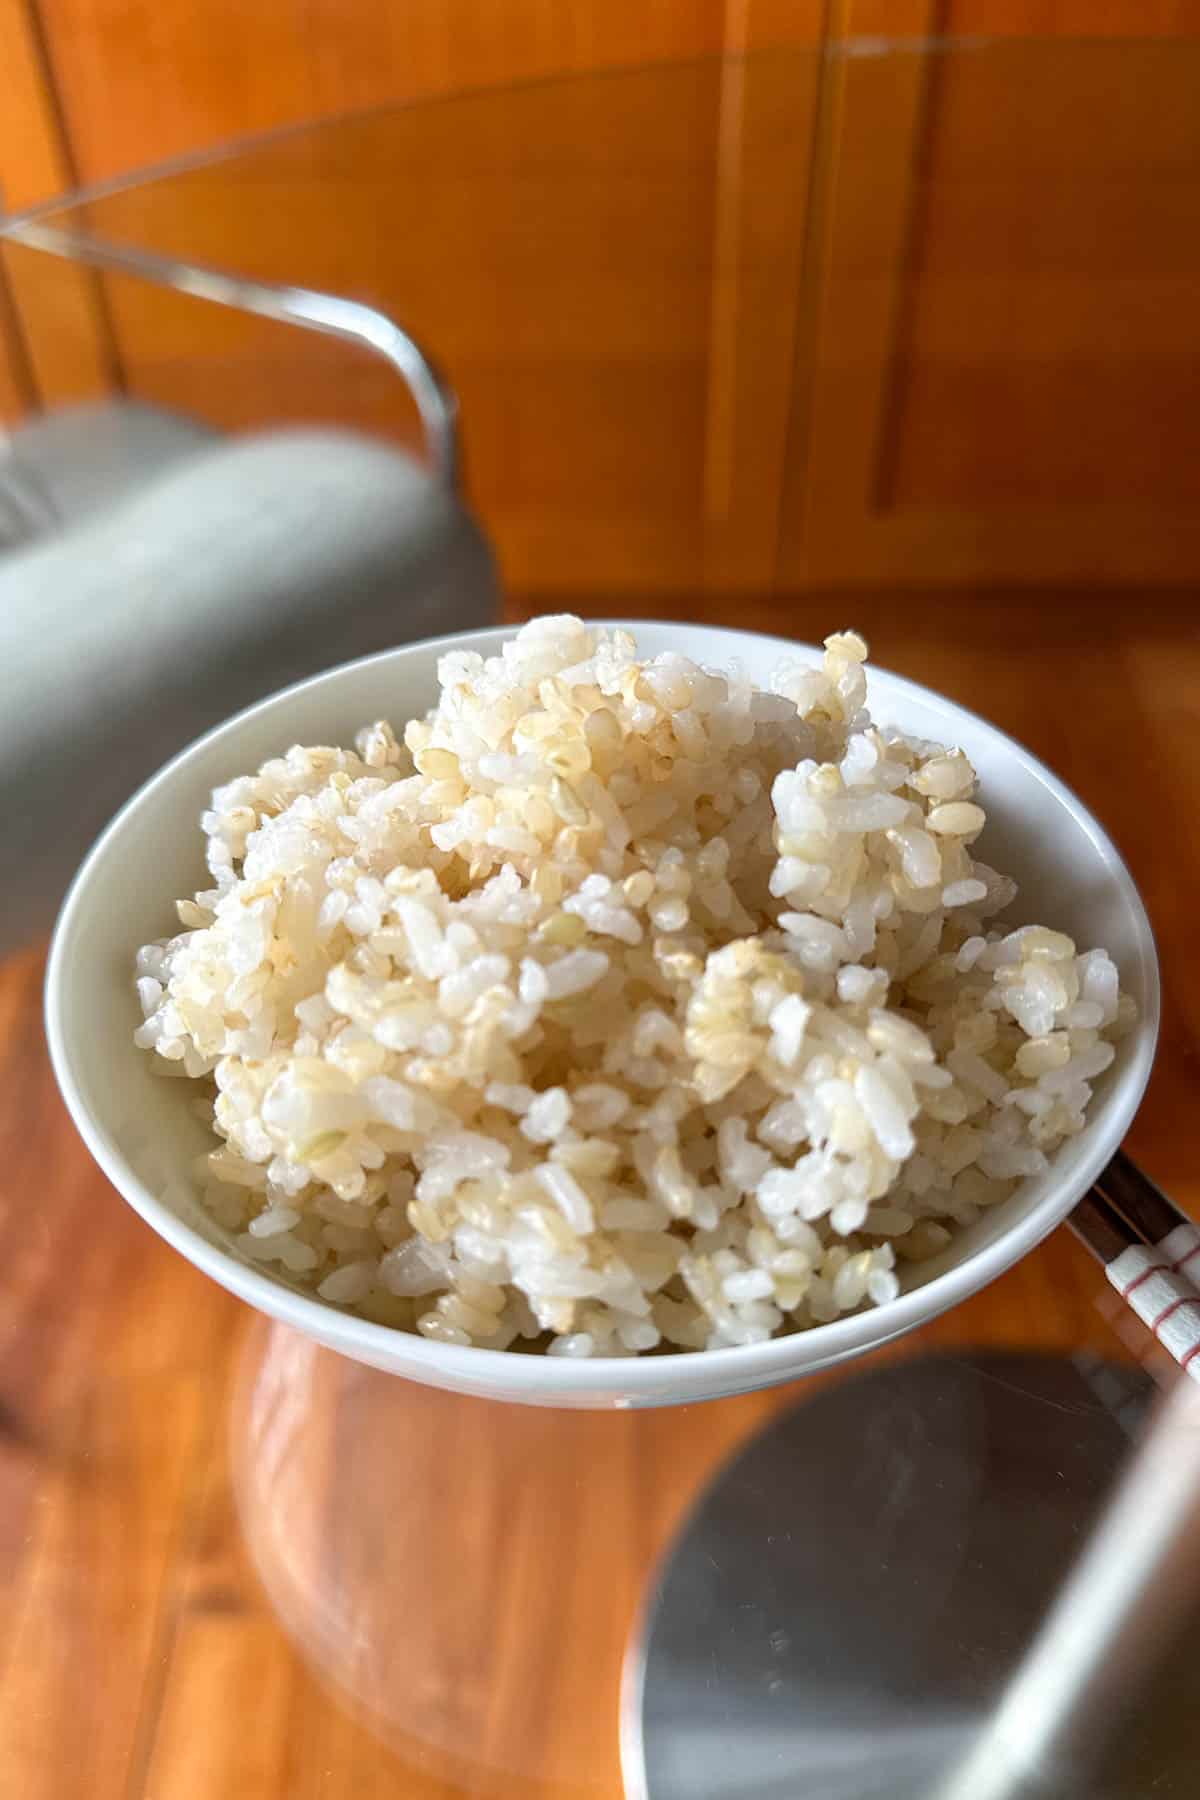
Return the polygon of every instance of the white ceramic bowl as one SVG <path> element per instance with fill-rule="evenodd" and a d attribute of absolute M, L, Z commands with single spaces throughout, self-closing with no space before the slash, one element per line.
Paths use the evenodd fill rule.
<path fill-rule="evenodd" d="M 754 1347 L 625 1359 L 570 1360 L 447 1346 L 361 1320 L 248 1265 L 202 1208 L 189 1169 L 212 1138 L 189 1110 L 190 1084 L 162 1078 L 131 1039 L 139 1017 L 131 981 L 135 949 L 173 929 L 173 899 L 205 885 L 199 817 L 212 788 L 296 743 L 349 742 L 361 724 L 382 716 L 399 725 L 434 703 L 437 658 L 450 646 L 494 652 L 508 633 L 496 629 L 411 646 L 356 662 L 303 682 L 239 715 L 183 752 L 134 796 L 103 834 L 79 872 L 58 920 L 46 980 L 47 1031 L 56 1075 L 73 1119 L 105 1174 L 148 1223 L 193 1263 L 255 1307 L 364 1364 L 439 1387 L 497 1399 L 580 1407 L 651 1405 L 719 1397 L 792 1379 L 871 1349 L 936 1316 L 1001 1274 L 1060 1223 L 1118 1147 L 1139 1103 L 1151 1066 L 1160 1011 L 1157 966 L 1150 926 L 1130 875 L 1108 837 L 1076 797 L 1022 747 L 973 714 L 900 677 L 871 670 L 871 706 L 879 721 L 965 748 L 980 773 L 989 820 L 982 844 L 986 858 L 1021 882 L 1014 921 L 1041 920 L 1112 952 L 1140 1008 L 1140 1022 L 1099 1085 L 1085 1131 L 1055 1154 L 1051 1166 L 962 1234 L 942 1257 L 921 1267 L 895 1302 Z M 675 624 L 633 623 L 643 653 L 674 650 L 719 669 L 736 658 L 762 683 L 781 658 L 808 649 L 777 638 Z"/>

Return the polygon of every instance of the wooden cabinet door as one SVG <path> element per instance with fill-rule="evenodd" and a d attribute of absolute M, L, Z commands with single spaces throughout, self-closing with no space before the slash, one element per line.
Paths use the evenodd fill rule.
<path fill-rule="evenodd" d="M 802 347 L 781 565 L 783 580 L 898 582 L 1156 581 L 1200 575 L 1200 49 L 1198 41 L 989 41 L 965 38 L 929 54 L 836 52 L 827 63 Z"/>
<path fill-rule="evenodd" d="M 100 285 L 84 271 L 16 246 L 0 246 L 0 421 L 8 422 L 39 406 L 91 399 L 109 393 L 120 382 Z M 23 0 L 0 0 L 0 210 L 18 212 L 74 187 L 77 175 L 68 149 L 37 9 Z"/>
<path fill-rule="evenodd" d="M 7 297 L 0 290 L 0 428 L 14 424 L 27 411 L 30 397 L 26 381 L 15 317 L 10 306 L 5 303 Z"/>

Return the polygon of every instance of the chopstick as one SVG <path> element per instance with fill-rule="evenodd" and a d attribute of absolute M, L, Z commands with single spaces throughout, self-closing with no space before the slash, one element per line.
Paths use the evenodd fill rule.
<path fill-rule="evenodd" d="M 1111 1285 L 1186 1373 L 1200 1382 L 1200 1293 L 1189 1278 L 1189 1266 L 1200 1273 L 1200 1232 L 1122 1152 L 1117 1155 L 1090 1192 L 1078 1203 L 1067 1223 L 1103 1267 Z M 1117 1194 L 1121 1195 L 1122 1211 L 1112 1202 Z"/>
<path fill-rule="evenodd" d="M 1169 1199 L 1123 1151 L 1119 1151 L 1095 1183 L 1107 1200 L 1130 1222 L 1144 1242 L 1155 1247 L 1169 1267 L 1196 1283 L 1200 1281 L 1200 1228 Z"/>
<path fill-rule="evenodd" d="M 1198 1567 L 1193 1548 L 1200 1519 L 1200 1400 L 1190 1383 L 1178 1380 L 1152 1423 L 1077 1563 L 965 1758 L 937 1790 L 937 1800 L 1013 1800 L 1043 1786 L 1047 1770 L 1077 1767 L 1105 1725 L 1124 1720 L 1116 1702 L 1135 1694 L 1194 1608 Z M 1200 1294 L 1183 1271 L 1200 1245 L 1195 1226 L 1124 1155 L 1118 1155 L 1068 1217 L 1071 1228 L 1103 1265 L 1111 1283 L 1186 1371 L 1200 1381 Z M 1164 1248 L 1172 1239 L 1183 1247 L 1168 1261 Z M 1200 1281 L 1200 1257 L 1191 1265 Z"/>

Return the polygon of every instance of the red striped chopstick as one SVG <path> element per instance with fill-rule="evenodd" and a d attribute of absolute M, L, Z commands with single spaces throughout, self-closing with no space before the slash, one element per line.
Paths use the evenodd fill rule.
<path fill-rule="evenodd" d="M 1103 1265 L 1109 1282 L 1184 1371 L 1200 1382 L 1200 1230 L 1120 1151 L 1071 1215 L 1069 1223 L 1082 1242 Z"/>
<path fill-rule="evenodd" d="M 1119 1151 L 1099 1178 L 1097 1184 L 1104 1196 L 1133 1226 L 1143 1241 L 1155 1248 L 1167 1265 L 1200 1288 L 1200 1228 L 1177 1207 L 1138 1167 L 1123 1151 Z"/>

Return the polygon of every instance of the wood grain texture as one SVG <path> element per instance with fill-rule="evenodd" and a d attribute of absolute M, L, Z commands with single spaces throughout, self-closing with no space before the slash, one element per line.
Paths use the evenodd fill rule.
<path fill-rule="evenodd" d="M 793 404 L 791 387 L 779 374 L 794 367 L 816 134 L 821 63 L 815 56 L 732 59 L 722 68 L 718 104 L 701 484 L 698 578 L 711 588 L 770 587 L 776 568 Z M 739 37 L 751 35 L 751 21 L 739 21 Z"/>
<path fill-rule="evenodd" d="M 823 20 L 820 0 L 782 9 L 774 0 L 653 0 L 635 5 L 598 0 L 412 0 L 402 7 L 296 0 L 273 7 L 212 0 L 201 6 L 106 0 L 0 0 L 0 58 L 4 103 L 0 111 L 0 190 L 13 210 L 113 175 L 290 123 L 379 105 L 624 64 L 643 64 L 768 43 L 817 41 Z M 41 257 L 0 250 L 8 268 L 25 356 L 36 380 L 22 381 L 18 346 L 0 322 L 0 421 L 20 416 L 34 402 L 49 405 L 98 396 L 122 385 L 123 373 L 102 283 Z M 258 393 L 261 419 L 280 418 L 279 397 L 295 386 L 293 362 L 268 348 L 243 399 L 241 423 Z M 145 319 L 137 307 L 120 325 L 122 342 L 137 375 L 146 341 L 136 329 Z M 167 399 L 178 406 L 192 399 L 182 370 Z M 212 366 L 194 372 L 198 392 L 213 388 Z M 336 370 L 327 388 L 331 408 L 346 385 Z M 153 377 L 142 386 L 154 398 Z"/>
<path fill-rule="evenodd" d="M 20 330 L 19 317 L 11 302 L 11 296 L 4 275 L 0 270 L 0 428 L 13 425 L 31 409 L 35 396 Z"/>
<path fill-rule="evenodd" d="M 444 102 L 430 108 L 365 117 L 101 203 L 91 217 L 105 235 L 270 278 L 373 299 L 435 350 L 461 398 L 469 487 L 494 536 L 508 583 L 521 591 L 677 588 L 686 584 L 767 585 L 774 565 L 789 415 L 789 368 L 813 119 L 815 59 L 798 52 L 745 66 L 716 59 Z M 121 280 L 108 288 L 133 392 L 236 429 L 317 417 L 411 441 L 412 416 L 398 383 L 370 359 L 333 344 Z"/>
<path fill-rule="evenodd" d="M 386 103 L 620 64 L 647 62 L 720 50 L 724 34 L 724 0 L 653 0 L 639 6 L 582 0 L 564 6 L 550 0 L 412 0 L 400 8 L 334 0 L 249 7 L 237 0 L 209 0 L 202 6 L 127 0 L 39 0 L 46 35 L 83 177 L 87 182 L 271 127 Z"/>
<path fill-rule="evenodd" d="M 640 5 L 593 0 L 410 0 L 404 7 L 371 7 L 360 0 L 249 6 L 226 0 L 191 7 L 182 0 L 37 0 L 38 12 L 83 180 L 93 181 L 250 132 L 372 105 L 556 74 L 757 46 L 818 42 L 827 25 L 823 0 L 643 0 Z M 1195 31 L 1195 15 L 1185 0 L 1161 0 L 1149 7 L 1126 0 L 1017 0 L 951 0 L 940 23 L 950 33 L 1150 35 Z M 923 29 L 906 0 L 861 0 L 831 9 L 840 35 L 901 35 Z"/>
<path fill-rule="evenodd" d="M 118 383 L 116 358 L 99 284 L 86 272 L 11 246 L 0 246 L 0 269 L 14 318 L 0 317 L 0 366 L 7 360 L 21 379 L 0 384 L 0 419 L 6 403 L 13 414 L 31 407 L 90 399 L 108 392 Z M 0 196 L 5 210 L 20 211 L 72 188 L 77 182 L 33 0 L 0 0 Z"/>
<path fill-rule="evenodd" d="M 797 587 L 805 583 L 1188 582 L 1199 576 L 1200 132 L 1192 99 L 1200 78 L 1200 41 L 1183 8 L 1103 7 L 1092 42 L 1067 41 L 1083 9 L 1043 0 L 992 41 L 984 0 L 840 0 L 789 8 L 762 0 L 642 8 L 637 69 L 629 6 L 433 0 L 400 9 L 351 7 L 335 32 L 321 10 L 41 0 L 42 35 L 80 169 L 88 174 L 341 107 L 450 94 L 436 104 L 352 120 L 106 201 L 90 219 L 100 231 L 192 259 L 377 300 L 434 349 L 461 394 L 473 497 L 490 522 L 508 583 L 526 593 Z M 319 420 L 415 442 L 411 408 L 377 364 L 334 345 L 122 281 L 104 287 L 124 377 L 134 394 L 235 429 Z M 78 275 L 25 253 L 18 299 L 37 383 L 55 399 L 104 381 Z M 837 46 L 887 34 L 938 47 L 864 55 Z M 538 82 L 550 71 L 601 72 L 577 85 Z M 31 0 L 0 0 L 11 23 Z M 770 45 L 771 55 L 703 59 Z"/>
<path fill-rule="evenodd" d="M 942 27 L 949 33 L 976 33 L 999 36 L 1150 38 L 1193 35 L 1198 27 L 1194 0 L 1115 0 L 942 0 Z M 886 6 L 889 0 L 876 0 Z"/>
<path fill-rule="evenodd" d="M 458 1400 L 371 1374 L 251 1318 L 150 1234 L 96 1172 L 58 1102 L 39 1033 L 41 956 L 34 950 L 0 969 L 0 1758 L 0 1792 L 43 1800 L 84 1792 L 90 1800 L 444 1800 L 620 1800 L 616 1720 L 621 1658 L 647 1579 L 700 1484 L 779 1409 L 802 1402 L 809 1385 L 684 1410 L 624 1415 L 565 1415 Z M 1155 922 L 1165 979 L 1164 1031 L 1158 1065 L 1129 1142 L 1135 1155 L 1192 1213 L 1200 1213 L 1200 1179 L 1189 1143 L 1200 1057 L 1200 978 L 1190 897 L 1200 879 L 1200 842 L 1180 826 L 1200 806 L 1200 747 L 1193 727 L 1200 658 L 1195 595 L 986 594 L 962 600 L 896 591 L 855 596 L 647 598 L 629 611 L 752 626 L 809 640 L 850 619 L 867 631 L 879 661 L 979 708 L 1048 759 L 1100 814 L 1126 854 Z M 1078 1244 L 1061 1231 L 989 1289 L 885 1355 L 984 1343 L 1153 1357 Z"/>
<path fill-rule="evenodd" d="M 1200 42 L 965 41 L 938 54 L 816 55 L 809 49 L 669 65 L 458 98 L 343 122 L 103 202 L 91 216 L 100 231 L 188 258 L 373 299 L 435 350 L 461 396 L 471 493 L 490 524 L 508 584 L 525 593 L 798 587 L 806 583 L 1186 582 L 1199 576 L 1200 136 L 1191 97 L 1200 79 Z M 132 391 L 235 430 L 315 418 L 414 442 L 412 414 L 396 382 L 345 348 L 123 281 L 107 290 Z M 942 13 L 932 0 L 908 0 L 903 17 L 934 32 Z M 729 8 L 730 41 L 752 39 L 751 16 Z M 851 32 L 859 9 L 839 7 L 830 29 Z"/>
<path fill-rule="evenodd" d="M 17 366 L 9 345 L 0 342 L 0 427 L 11 426 L 24 416 L 28 410 L 27 394 L 23 383 L 20 379 Z"/>
<path fill-rule="evenodd" d="M 1200 534 L 1194 501 L 1197 438 L 1194 370 L 1200 345 L 1195 216 L 1200 147 L 1192 101 L 1200 65 L 1197 41 L 1065 42 L 959 39 L 937 55 L 834 59 L 823 90 L 810 274 L 797 372 L 794 438 L 803 447 L 786 470 L 790 499 L 780 571 L 784 582 L 1186 580 L 1200 567 Z M 923 29 L 935 32 L 946 10 L 926 0 Z"/>
<path fill-rule="evenodd" d="M 903 274 L 910 298 L 894 344 L 890 466 L 877 471 L 878 508 L 998 509 L 1039 504 L 1050 494 L 1065 513 L 1082 506 L 1187 512 L 1200 496 L 1200 409 L 1195 370 L 1200 344 L 1200 207 L 1194 176 L 1200 165 L 1200 112 L 1195 103 L 1199 58 L 1168 43 L 1123 47 L 1118 71 L 1111 45 L 1044 47 L 1035 62 L 1008 55 L 953 59 L 935 67 L 919 164 L 920 208 L 910 234 Z"/>

